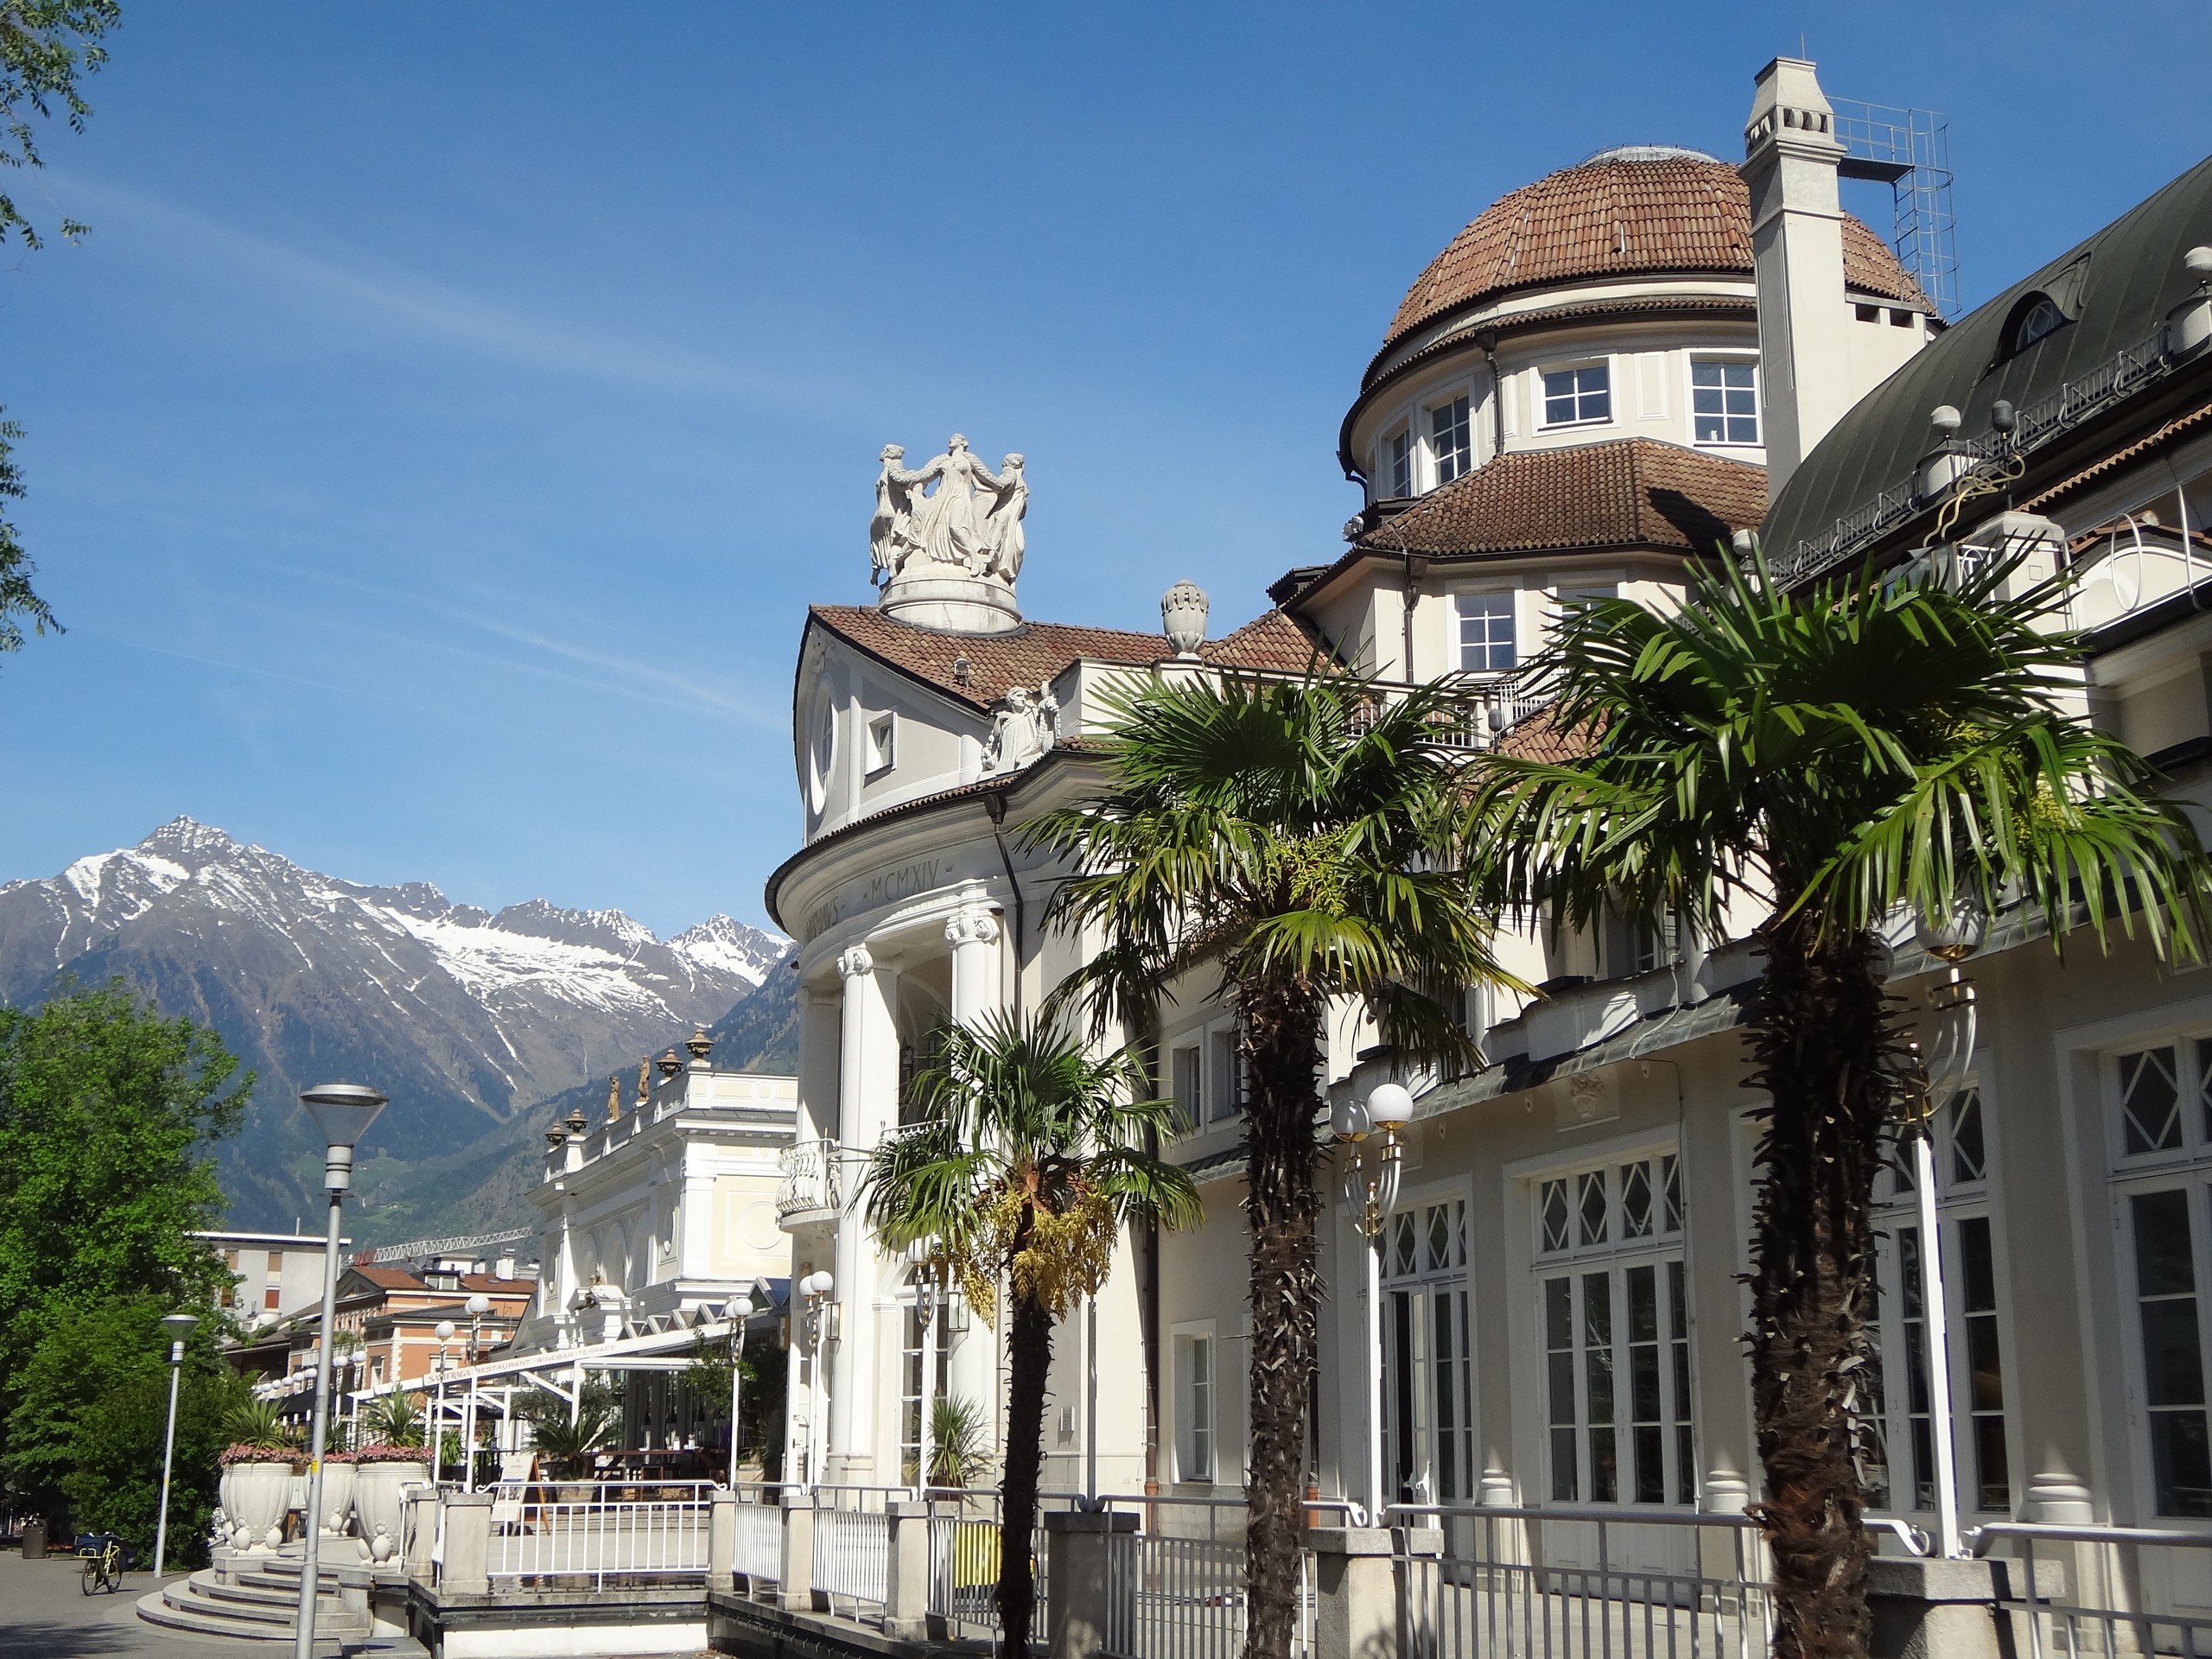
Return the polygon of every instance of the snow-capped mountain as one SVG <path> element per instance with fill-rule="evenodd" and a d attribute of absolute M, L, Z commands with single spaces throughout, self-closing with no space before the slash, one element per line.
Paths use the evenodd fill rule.
<path fill-rule="evenodd" d="M 163 1011 L 213 1025 L 260 1077 L 248 1126 L 222 1153 L 236 1222 L 276 1221 L 305 1212 L 296 1154 L 306 1150 L 293 1095 L 306 1084 L 339 1077 L 376 1084 L 392 1101 L 364 1150 L 409 1162 L 454 1149 L 516 1112 L 589 1077 L 601 1077 L 727 1014 L 761 983 L 788 942 L 720 915 L 664 941 L 620 911 L 571 911 L 537 899 L 497 912 L 452 902 L 428 883 L 371 887 L 316 873 L 213 828 L 179 817 L 132 847 L 85 857 L 52 878 L 0 885 L 0 1001 L 35 1001 L 65 976 L 95 983 L 118 975 L 154 995 Z"/>

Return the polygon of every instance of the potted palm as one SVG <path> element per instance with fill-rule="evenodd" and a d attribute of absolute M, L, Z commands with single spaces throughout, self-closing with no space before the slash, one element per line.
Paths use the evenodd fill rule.
<path fill-rule="evenodd" d="M 613 1443 L 617 1423 L 616 1409 L 607 1402 L 588 1395 L 570 1414 L 556 1408 L 538 1415 L 531 1421 L 533 1444 L 547 1475 L 559 1484 L 559 1501 L 569 1503 L 589 1502 L 595 1491 L 592 1475 L 598 1453 Z"/>
<path fill-rule="evenodd" d="M 240 1403 L 225 1421 L 231 1443 L 219 1456 L 220 1505 L 232 1523 L 232 1540 L 237 1547 L 264 1554 L 281 1542 L 295 1462 L 277 1407 L 273 1402 L 253 1400 Z"/>
<path fill-rule="evenodd" d="M 986 1472 L 987 1448 L 984 1416 L 979 1402 L 962 1395 L 944 1395 L 931 1401 L 929 1484 L 942 1488 L 966 1487 Z"/>
<path fill-rule="evenodd" d="M 401 1535 L 402 1507 L 407 1486 L 430 1483 L 430 1470 L 423 1449 L 423 1415 L 410 1396 L 397 1392 L 373 1401 L 360 1413 L 359 1427 L 368 1441 L 353 1452 L 353 1502 L 359 1516 L 362 1536 L 371 1541 L 372 1554 L 380 1560 L 390 1554 L 389 1547 L 379 1547 L 378 1538 L 397 1541 Z"/>

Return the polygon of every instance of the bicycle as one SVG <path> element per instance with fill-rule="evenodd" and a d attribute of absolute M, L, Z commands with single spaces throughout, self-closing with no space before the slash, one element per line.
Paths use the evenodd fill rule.
<path fill-rule="evenodd" d="M 83 1563 L 80 1571 L 80 1592 L 88 1597 L 101 1590 L 111 1592 L 120 1591 L 125 1567 L 125 1551 L 120 1537 L 111 1534 L 93 1535 L 78 1541 L 76 1550 Z"/>

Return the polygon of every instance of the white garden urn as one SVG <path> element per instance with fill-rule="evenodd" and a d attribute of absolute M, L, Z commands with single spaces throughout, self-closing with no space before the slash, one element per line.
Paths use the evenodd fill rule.
<path fill-rule="evenodd" d="M 283 1541 L 283 1528 L 290 1497 L 294 1468 L 289 1460 L 231 1463 L 221 1475 L 219 1494 L 225 1513 L 234 1521 L 234 1536 L 240 1547 L 253 1554 L 270 1554 Z"/>
<path fill-rule="evenodd" d="M 362 1536 L 373 1540 L 379 1532 L 396 1541 L 401 1537 L 404 1491 L 409 1485 L 429 1485 L 431 1473 L 426 1461 L 366 1461 L 355 1464 L 353 1503 L 359 1515 Z"/>
<path fill-rule="evenodd" d="M 326 1461 L 323 1467 L 323 1488 L 320 1531 L 325 1535 L 344 1535 L 347 1532 L 349 1515 L 353 1505 L 357 1465 L 350 1462 Z"/>
<path fill-rule="evenodd" d="M 1182 580 L 1169 589 L 1160 601 L 1164 632 L 1178 658 L 1194 658 L 1205 639 L 1210 602 L 1205 592 L 1189 580 Z"/>

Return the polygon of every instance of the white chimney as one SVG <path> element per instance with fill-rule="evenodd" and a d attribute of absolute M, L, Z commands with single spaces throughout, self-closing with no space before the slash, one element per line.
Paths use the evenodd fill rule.
<path fill-rule="evenodd" d="M 1846 296 L 1837 167 L 1845 151 L 1834 135 L 1834 115 L 1809 60 L 1778 57 L 1759 73 L 1745 138 L 1746 159 L 1739 170 L 1749 186 L 1755 264 L 1770 497 L 1778 493 L 1792 472 L 1854 401 L 1847 356 L 1851 312 Z"/>

